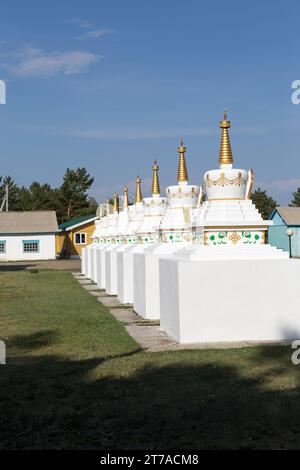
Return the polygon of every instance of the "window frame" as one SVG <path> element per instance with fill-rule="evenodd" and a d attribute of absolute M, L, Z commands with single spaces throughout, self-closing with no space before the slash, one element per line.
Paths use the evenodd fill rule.
<path fill-rule="evenodd" d="M 6 240 L 0 240 L 0 244 L 3 244 L 4 246 L 4 251 L 0 251 L 0 255 L 5 254 L 6 254 Z"/>
<path fill-rule="evenodd" d="M 85 232 L 76 232 L 75 231 L 74 236 L 75 245 L 86 245 L 87 243 L 87 233 Z M 79 235 L 80 237 L 80 241 L 79 244 L 76 240 L 76 235 Z M 84 235 L 85 240 L 86 241 L 82 242 L 82 237 Z"/>
<path fill-rule="evenodd" d="M 34 240 L 22 240 L 23 249 L 23 253 L 26 254 L 39 253 L 40 251 L 40 240 L 36 240 L 36 239 Z M 30 244 L 36 243 L 37 245 L 37 250 L 35 250 L 29 251 L 25 250 L 25 245 L 32 243 Z"/>

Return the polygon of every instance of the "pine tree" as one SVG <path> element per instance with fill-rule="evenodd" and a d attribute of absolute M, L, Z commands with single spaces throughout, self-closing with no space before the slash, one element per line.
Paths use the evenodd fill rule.
<path fill-rule="evenodd" d="M 255 193 L 252 193 L 251 198 L 256 207 L 262 216 L 265 220 L 269 219 L 273 211 L 279 204 L 272 197 L 267 195 L 266 190 L 261 190 L 263 189 L 259 188 L 258 189 L 253 192 Z"/>
<path fill-rule="evenodd" d="M 298 188 L 293 194 L 293 198 L 291 202 L 291 204 L 289 204 L 289 206 L 294 207 L 300 207 L 300 188 Z"/>

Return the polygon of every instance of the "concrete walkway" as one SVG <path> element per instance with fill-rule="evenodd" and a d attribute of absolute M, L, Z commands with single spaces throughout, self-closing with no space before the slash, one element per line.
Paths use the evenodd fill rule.
<path fill-rule="evenodd" d="M 130 336 L 147 352 L 155 352 L 171 350 L 204 349 L 228 349 L 235 348 L 252 347 L 260 345 L 290 344 L 290 341 L 274 341 L 254 342 L 250 341 L 236 342 L 197 343 L 189 344 L 179 344 L 171 337 L 164 332 L 160 330 L 159 321 L 154 321 L 146 320 L 134 312 L 132 305 L 121 305 L 118 301 L 116 296 L 107 295 L 105 291 L 100 289 L 89 279 L 77 272 L 72 272 L 74 278 L 91 294 L 97 297 L 97 300 L 107 307 L 115 318 L 122 323 Z"/>

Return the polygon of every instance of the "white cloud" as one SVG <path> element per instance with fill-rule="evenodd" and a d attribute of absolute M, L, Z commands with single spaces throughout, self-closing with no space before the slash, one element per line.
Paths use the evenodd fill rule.
<path fill-rule="evenodd" d="M 88 71 L 90 66 L 99 60 L 102 56 L 89 52 L 77 50 L 66 52 L 48 52 L 32 47 L 26 47 L 11 55 L 12 60 L 8 63 L 4 63 L 3 66 L 8 72 L 15 76 L 22 77 L 41 77 L 46 78 L 60 74 L 67 75 L 83 73 Z"/>
<path fill-rule="evenodd" d="M 164 129 L 166 130 L 152 129 L 117 128 L 115 129 L 50 129 L 48 131 L 56 135 L 85 139 L 104 140 L 140 140 L 168 138 L 178 138 L 181 136 L 190 136 L 213 135 L 215 134 L 215 130 L 211 130 L 207 128 L 183 129 Z"/>
<path fill-rule="evenodd" d="M 99 28 L 101 29 L 90 30 L 79 36 L 78 35 L 78 39 L 82 39 L 97 38 L 102 37 L 106 35 L 111 34 L 112 31 L 110 29 L 106 28 Z"/>
<path fill-rule="evenodd" d="M 281 180 L 277 180 L 266 182 L 260 181 L 255 184 L 256 187 L 260 187 L 263 189 L 275 190 L 278 192 L 292 192 L 296 191 L 297 188 L 300 187 L 300 179 L 298 178 L 292 178 L 290 179 Z"/>
<path fill-rule="evenodd" d="M 73 18 L 68 18 L 63 21 L 64 24 L 72 24 L 76 25 L 81 29 L 87 30 L 86 32 L 81 35 L 76 38 L 82 40 L 85 39 L 92 39 L 99 38 L 112 33 L 112 30 L 108 28 L 96 28 L 88 21 L 84 19 L 75 17 Z"/>
<path fill-rule="evenodd" d="M 106 198 L 111 197 L 116 191 L 119 195 L 121 199 L 122 197 L 125 183 L 128 187 L 129 191 L 130 200 L 133 200 L 135 192 L 136 185 L 136 181 L 135 179 L 128 182 L 121 183 L 109 188 L 103 188 L 103 187 L 93 190 L 93 193 L 96 198 L 100 197 L 100 200 L 104 201 Z M 152 182 L 152 176 L 148 176 L 143 178 L 141 184 L 142 193 L 143 197 L 150 194 L 151 190 Z"/>
<path fill-rule="evenodd" d="M 92 26 L 89 21 L 86 20 L 81 18 L 75 17 L 70 17 L 72 18 L 68 18 L 63 21 L 63 24 L 73 24 L 77 25 L 81 28 L 84 29 L 88 29 L 92 28 Z"/>

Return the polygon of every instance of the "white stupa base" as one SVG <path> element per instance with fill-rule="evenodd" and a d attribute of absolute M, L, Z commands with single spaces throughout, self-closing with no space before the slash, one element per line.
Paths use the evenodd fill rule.
<path fill-rule="evenodd" d="M 111 246 L 109 243 L 102 246 L 104 247 L 99 248 L 98 253 L 97 259 L 98 267 L 98 273 L 100 269 L 100 274 L 97 274 L 100 276 L 98 287 L 102 289 L 106 289 L 106 250 Z"/>
<path fill-rule="evenodd" d="M 97 251 L 97 262 L 96 260 L 97 266 L 97 287 L 100 289 L 105 289 L 105 255 L 102 254 L 109 245 L 105 244 L 103 244 L 98 246 Z M 104 263 L 102 260 L 104 257 Z"/>
<path fill-rule="evenodd" d="M 251 259 L 285 259 L 289 258 L 289 254 L 282 250 L 268 244 L 250 245 L 243 245 L 239 246 L 227 245 L 207 246 L 202 244 L 194 244 L 185 246 L 173 254 L 175 259 L 188 260 L 219 260 L 224 259 L 228 260 Z"/>
<path fill-rule="evenodd" d="M 262 341 L 285 340 L 300 338 L 300 317 L 299 313 L 300 297 L 300 291 L 298 287 L 298 281 L 300 274 L 300 264 L 299 260 L 281 259 L 208 260 L 190 261 L 183 261 L 170 258 L 160 260 L 160 281 L 161 285 L 160 296 L 161 329 L 181 343 L 215 342 Z"/>
<path fill-rule="evenodd" d="M 100 245 L 97 243 L 95 244 L 94 244 L 91 250 L 91 278 L 94 283 L 97 283 L 97 251 Z"/>
<path fill-rule="evenodd" d="M 129 304 L 133 304 L 133 253 L 135 252 L 143 251 L 146 245 L 136 244 L 134 245 L 121 247 L 117 252 L 117 296 L 120 303 Z"/>
<path fill-rule="evenodd" d="M 132 277 L 128 277 L 128 272 L 132 272 L 132 257 L 130 252 L 133 247 L 126 244 L 121 247 L 117 249 L 117 298 L 121 304 L 129 304 L 133 302 L 133 282 Z M 128 265 L 131 264 L 131 266 Z"/>
<path fill-rule="evenodd" d="M 105 288 L 107 295 L 117 295 L 117 250 L 120 245 L 114 245 L 109 247 L 105 251 L 105 278 L 106 276 L 105 284 L 106 284 Z"/>
<path fill-rule="evenodd" d="M 84 275 L 85 275 L 85 271 L 86 267 L 85 262 L 86 248 L 82 248 L 81 253 L 81 274 Z"/>
<path fill-rule="evenodd" d="M 146 319 L 158 320 L 160 317 L 160 289 L 159 266 L 159 259 L 163 257 L 169 257 L 184 245 L 182 244 L 159 244 L 147 247 L 141 252 L 133 254 L 133 297 L 134 311 Z"/>
<path fill-rule="evenodd" d="M 86 277 L 90 279 L 91 279 L 92 271 L 92 249 L 94 245 L 93 243 L 86 248 Z"/>

